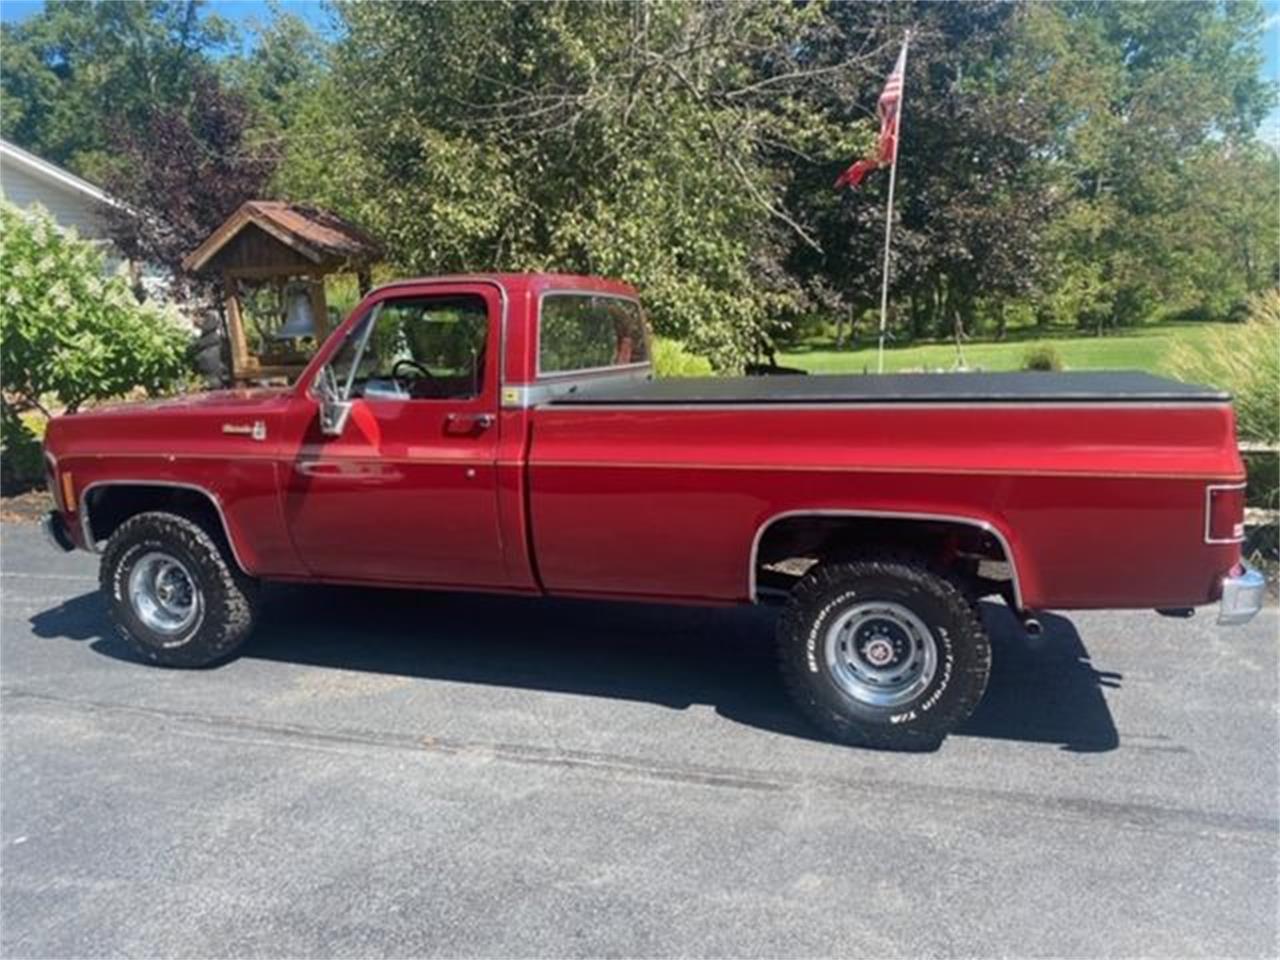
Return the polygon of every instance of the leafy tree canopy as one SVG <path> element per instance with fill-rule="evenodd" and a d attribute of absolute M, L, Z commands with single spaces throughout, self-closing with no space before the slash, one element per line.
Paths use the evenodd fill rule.
<path fill-rule="evenodd" d="M 120 131 L 115 141 L 120 164 L 105 181 L 111 193 L 128 206 L 113 211 L 109 219 L 112 237 L 129 257 L 162 264 L 179 273 L 182 260 L 245 201 L 262 195 L 273 164 L 270 155 L 252 150 L 247 141 L 252 116 L 245 96 L 229 91 L 214 73 L 205 70 L 194 77 L 191 101 L 184 107 L 153 108 L 141 129 Z"/>
<path fill-rule="evenodd" d="M 298 122 L 279 184 L 286 192 L 346 211 L 375 230 L 404 270 L 551 269 L 600 273 L 627 278 L 642 287 L 659 329 L 727 366 L 741 365 L 756 348 L 770 315 L 795 296 L 794 283 L 777 267 L 777 251 L 818 241 L 786 208 L 784 192 L 794 173 L 785 157 L 805 157 L 828 168 L 866 143 L 867 124 L 845 124 L 832 108 L 877 51 L 848 49 L 812 56 L 809 39 L 830 28 L 821 7 L 771 4 L 500 4 L 345 4 L 340 8 L 347 28 L 332 77 Z"/>
<path fill-rule="evenodd" d="M 44 211 L 22 211 L 0 200 L 0 350 L 4 351 L 3 400 L 44 411 L 47 401 L 73 412 L 87 401 L 119 396 L 135 389 L 159 394 L 172 388 L 187 374 L 186 337 L 176 318 L 151 304 L 138 304 L 125 276 L 107 274 L 99 246 L 59 229 Z"/>
<path fill-rule="evenodd" d="M 52 162 L 65 165 L 91 179 L 102 179 L 113 167 L 111 150 L 114 131 L 142 129 L 155 107 L 183 103 L 192 97 L 195 79 L 210 56 L 226 49 L 234 33 L 224 19 L 205 12 L 199 0 L 139 0 L 127 3 L 48 3 L 39 13 L 16 24 L 0 24 L 5 63 L 0 78 L 3 105 L 0 109 L 0 134 Z"/>
<path fill-rule="evenodd" d="M 384 241 L 397 272 L 554 268 L 627 278 L 643 290 L 657 328 L 724 368 L 738 367 L 813 314 L 872 312 L 878 300 L 887 175 L 874 173 L 857 192 L 834 193 L 834 175 L 872 141 L 876 99 L 906 29 L 912 30 L 899 167 L 891 303 L 899 337 L 1002 329 L 1007 314 L 1103 330 L 1163 314 L 1220 315 L 1277 279 L 1276 215 L 1280 190 L 1277 154 L 1254 137 L 1277 92 L 1259 78 L 1263 10 L 1257 1 L 966 3 L 566 2 L 336 3 L 337 39 L 320 38 L 284 7 L 249 31 L 247 45 L 196 0 L 149 0 L 143 3 L 55 4 L 19 25 L 5 26 L 0 131 L 20 144 L 111 186 L 150 217 L 119 230 L 129 248 L 172 263 L 247 195 L 269 192 L 320 203 L 361 222 Z"/>

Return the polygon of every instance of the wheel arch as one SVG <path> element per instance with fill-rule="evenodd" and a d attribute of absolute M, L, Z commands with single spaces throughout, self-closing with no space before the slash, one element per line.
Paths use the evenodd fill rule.
<path fill-rule="evenodd" d="M 858 528 L 883 530 L 886 525 L 918 535 L 928 529 L 934 537 L 938 528 L 956 528 L 991 537 L 998 546 L 1004 562 L 1008 564 L 1014 602 L 1019 609 L 1024 608 L 1025 566 L 1020 564 L 1009 533 L 991 519 L 962 514 L 847 508 L 803 508 L 778 512 L 767 517 L 758 525 L 752 538 L 748 565 L 748 599 L 752 602 L 759 602 L 759 574 L 762 566 L 761 551 L 771 532 L 776 532 L 781 525 L 794 522 L 798 524 L 808 521 L 815 523 L 848 522 L 844 529 L 847 535 L 854 534 Z"/>
<path fill-rule="evenodd" d="M 167 510 L 205 524 L 211 534 L 219 535 L 227 546 L 235 563 L 243 574 L 252 575 L 243 551 L 238 545 L 220 499 L 208 488 L 192 483 L 165 480 L 111 479 L 91 482 L 81 491 L 79 502 L 79 521 L 86 549 L 98 553 L 97 543 L 108 538 L 118 526 L 130 517 L 151 510 Z M 98 512 L 98 521 L 93 520 L 95 505 Z"/>

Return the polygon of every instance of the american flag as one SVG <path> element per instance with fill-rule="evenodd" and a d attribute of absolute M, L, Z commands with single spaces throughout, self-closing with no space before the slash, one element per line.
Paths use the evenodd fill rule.
<path fill-rule="evenodd" d="M 866 157 L 859 159 L 840 174 L 835 183 L 835 189 L 839 190 L 847 185 L 852 189 L 857 188 L 864 176 L 872 170 L 892 165 L 895 161 L 899 136 L 900 109 L 904 84 L 904 74 L 908 40 L 905 39 L 895 66 L 888 78 L 878 101 L 877 114 L 880 120 L 880 130 L 876 143 Z"/>

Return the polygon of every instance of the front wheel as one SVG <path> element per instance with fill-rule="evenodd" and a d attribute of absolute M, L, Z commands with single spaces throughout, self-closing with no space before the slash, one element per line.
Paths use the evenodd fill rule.
<path fill-rule="evenodd" d="M 254 618 L 254 582 L 239 571 L 208 531 L 188 518 L 164 512 L 147 512 L 133 517 L 121 524 L 109 539 L 101 561 L 100 580 L 114 625 L 137 653 L 150 662 L 171 667 L 203 667 L 230 658 L 248 637 Z"/>
<path fill-rule="evenodd" d="M 842 743 L 888 749 L 932 749 L 971 714 L 985 691 L 990 669 L 990 643 L 973 605 L 957 586 L 911 557 L 876 557 L 815 567 L 796 587 L 778 626 L 778 650 L 783 676 L 790 694 L 804 714 L 829 737 Z"/>

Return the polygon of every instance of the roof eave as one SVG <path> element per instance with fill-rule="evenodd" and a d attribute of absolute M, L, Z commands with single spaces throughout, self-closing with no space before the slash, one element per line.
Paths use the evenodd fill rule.
<path fill-rule="evenodd" d="M 252 224 L 314 263 L 321 264 L 324 258 L 322 254 L 287 231 L 282 229 L 252 208 L 252 202 L 246 202 L 225 222 L 198 247 L 182 260 L 183 270 L 190 273 L 198 273 L 247 226 Z"/>
<path fill-rule="evenodd" d="M 22 149 L 7 141 L 0 140 L 0 155 L 5 161 L 13 164 L 28 174 L 47 183 L 65 188 L 105 206 L 128 210 L 126 206 L 98 187 L 64 169 Z"/>

